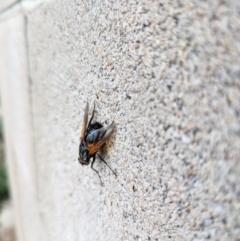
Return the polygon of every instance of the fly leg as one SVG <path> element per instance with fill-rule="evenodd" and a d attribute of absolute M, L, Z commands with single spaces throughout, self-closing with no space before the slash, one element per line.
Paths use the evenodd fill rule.
<path fill-rule="evenodd" d="M 91 168 L 96 172 L 100 180 L 102 187 L 103 185 L 103 183 L 100 176 L 98 171 L 97 170 L 93 168 L 93 163 L 94 165 L 96 155 L 94 155 L 93 158 L 93 160 L 91 164 Z"/>
<path fill-rule="evenodd" d="M 115 175 L 117 178 L 117 175 L 107 163 L 99 154 L 97 154 L 98 156 L 101 160 L 102 161 L 104 162 Z"/>

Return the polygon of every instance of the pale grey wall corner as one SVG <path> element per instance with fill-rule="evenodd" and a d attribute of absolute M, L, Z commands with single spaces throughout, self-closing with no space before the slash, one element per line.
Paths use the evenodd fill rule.
<path fill-rule="evenodd" d="M 227 1 L 124 1 L 88 1 L 68 0 L 43 2 L 42 1 L 7 1 L 0 8 L 0 77 L 6 140 L 6 149 L 12 187 L 18 237 L 20 241 L 45 240 L 71 241 L 154 240 L 240 240 L 240 163 L 240 81 L 240 32 L 239 19 L 240 5 L 237 0 Z M 115 120 L 116 132 L 103 151 L 104 158 L 118 173 L 117 180 L 103 163 L 97 162 L 96 166 L 106 186 L 101 187 L 97 175 L 89 168 L 78 165 L 78 142 L 83 111 L 87 100 L 92 104 L 96 99 L 97 119 L 105 124 Z M 34 3 L 30 9 L 28 3 Z"/>

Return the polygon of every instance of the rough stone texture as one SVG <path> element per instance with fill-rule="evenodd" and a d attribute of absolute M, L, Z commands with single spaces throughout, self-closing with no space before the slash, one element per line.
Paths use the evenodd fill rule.
<path fill-rule="evenodd" d="M 34 153 L 36 165 L 38 203 L 41 208 L 42 229 L 47 236 L 44 240 L 71 240 L 92 241 L 121 240 L 126 241 L 165 240 L 240 240 L 240 150 L 240 60 L 240 28 L 239 24 L 240 6 L 239 1 L 134 1 L 94 1 L 62 0 L 45 4 L 28 15 L 27 28 L 30 73 L 34 144 Z M 108 125 L 114 119 L 117 131 L 103 150 L 103 156 L 118 173 L 117 180 L 104 164 L 99 161 L 95 164 L 106 186 L 101 187 L 98 177 L 89 167 L 82 167 L 77 163 L 79 133 L 84 110 L 87 100 L 92 104 L 96 99 L 97 120 Z"/>
<path fill-rule="evenodd" d="M 91 1 L 83 3 L 68 0 L 47 5 L 29 15 L 29 39 L 33 103 L 33 110 L 39 192 L 51 240 L 225 240 L 237 240 L 240 236 L 240 177 L 239 157 L 240 135 L 240 95 L 239 80 L 240 76 L 239 45 L 240 35 L 238 22 L 240 7 L 238 1 L 179 2 L 175 1 Z M 91 102 L 97 101 L 97 119 L 102 123 L 114 120 L 117 126 L 116 133 L 106 148 L 105 158 L 118 173 L 117 180 L 103 163 L 97 165 L 106 187 L 100 187 L 97 175 L 89 168 L 80 166 L 77 162 L 78 140 L 83 112 L 87 99 Z M 58 230 L 64 230 L 65 236 Z"/>

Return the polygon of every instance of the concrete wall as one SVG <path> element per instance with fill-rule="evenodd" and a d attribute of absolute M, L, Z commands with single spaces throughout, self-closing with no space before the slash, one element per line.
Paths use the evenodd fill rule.
<path fill-rule="evenodd" d="M 240 234 L 240 123 L 240 43 L 240 28 L 239 21 L 240 5 L 237 0 L 226 1 L 96 1 L 63 0 L 43 2 L 39 1 L 31 5 L 28 1 L 17 2 L 15 7 L 2 12 L 0 27 L 0 73 L 3 111 L 5 123 L 6 147 L 16 218 L 18 240 L 96 241 L 129 240 L 239 240 Z M 98 177 L 88 165 L 83 167 L 77 162 L 80 127 L 87 99 L 91 107 L 96 100 L 97 120 L 105 124 L 116 122 L 116 132 L 103 149 L 103 157 L 118 174 L 117 179 L 106 166 L 98 160 L 95 167 L 99 172 L 105 185 L 101 186 Z"/>

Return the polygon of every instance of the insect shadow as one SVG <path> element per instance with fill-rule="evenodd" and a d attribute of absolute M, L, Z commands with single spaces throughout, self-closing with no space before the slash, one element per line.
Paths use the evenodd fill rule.
<path fill-rule="evenodd" d="M 94 101 L 94 106 L 92 114 L 89 122 L 88 123 L 88 118 L 89 106 L 87 102 L 85 110 L 80 138 L 79 153 L 79 155 L 78 160 L 80 164 L 85 165 L 89 165 L 91 161 L 91 167 L 97 174 L 100 180 L 101 184 L 102 185 L 104 184 L 103 183 L 98 171 L 93 167 L 97 155 L 101 161 L 105 163 L 108 167 L 114 174 L 117 178 L 117 175 L 103 158 L 97 153 L 100 149 L 105 143 L 112 135 L 115 129 L 115 127 L 114 122 L 110 125 L 104 127 L 101 123 L 97 122 L 92 123 L 94 117 L 95 109 L 95 103 Z"/>

